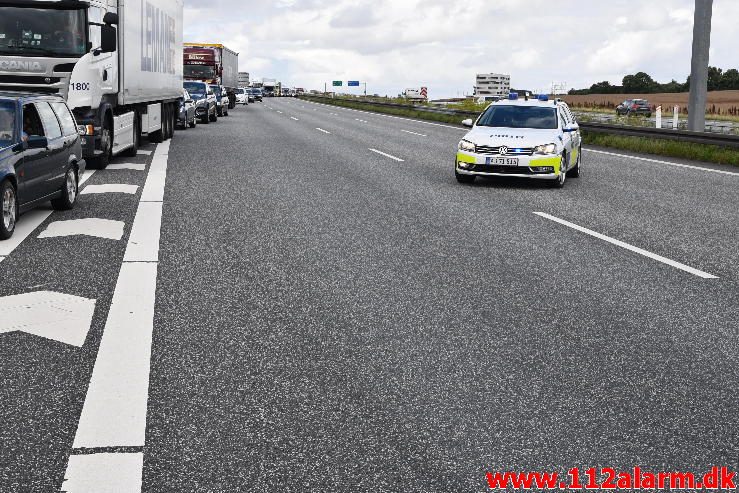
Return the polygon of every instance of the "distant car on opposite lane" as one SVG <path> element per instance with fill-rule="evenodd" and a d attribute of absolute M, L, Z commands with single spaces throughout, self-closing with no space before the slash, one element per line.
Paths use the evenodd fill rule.
<path fill-rule="evenodd" d="M 625 101 L 616 107 L 616 111 L 617 115 L 643 115 L 648 118 L 651 117 L 652 113 L 651 107 L 648 101 L 643 99 L 631 99 Z"/>
<path fill-rule="evenodd" d="M 567 176 L 579 177 L 581 168 L 581 138 L 578 125 L 567 104 L 561 101 L 550 101 L 546 95 L 534 100 L 521 100 L 516 93 L 511 93 L 510 99 L 490 104 L 474 124 L 472 120 L 464 120 L 463 125 L 473 127 L 459 143 L 455 163 L 455 176 L 460 183 L 472 183 L 477 176 L 502 176 L 548 180 L 556 187 L 563 187 Z"/>
<path fill-rule="evenodd" d="M 1 205 L 0 240 L 8 239 L 13 235 L 19 215 L 42 203 L 50 201 L 55 210 L 71 210 L 77 201 L 79 180 L 87 165 L 82 156 L 82 146 L 80 132 L 73 116 L 64 100 L 59 96 L 4 92 L 0 92 L 0 199 Z"/>

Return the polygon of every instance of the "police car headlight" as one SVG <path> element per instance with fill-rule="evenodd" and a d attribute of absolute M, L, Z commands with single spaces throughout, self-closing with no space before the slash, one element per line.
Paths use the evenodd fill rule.
<path fill-rule="evenodd" d="M 552 143 L 551 144 L 536 146 L 534 149 L 534 154 L 546 155 L 557 154 L 557 148 L 556 144 Z"/>
<path fill-rule="evenodd" d="M 461 140 L 459 144 L 459 150 L 470 152 L 475 152 L 476 146 L 475 148 L 475 144 L 469 141 L 465 140 Z"/>

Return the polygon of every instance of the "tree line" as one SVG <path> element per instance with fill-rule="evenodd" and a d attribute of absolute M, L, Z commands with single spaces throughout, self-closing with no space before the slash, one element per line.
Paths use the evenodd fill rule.
<path fill-rule="evenodd" d="M 683 84 L 674 80 L 667 83 L 656 82 L 650 75 L 644 72 L 624 76 L 622 85 L 612 85 L 607 81 L 597 82 L 587 89 L 571 89 L 567 94 L 572 95 L 609 94 L 643 94 L 688 92 L 690 88 L 690 76 Z M 729 69 L 724 72 L 722 68 L 709 67 L 708 80 L 708 91 L 729 90 L 739 90 L 739 69 Z"/>

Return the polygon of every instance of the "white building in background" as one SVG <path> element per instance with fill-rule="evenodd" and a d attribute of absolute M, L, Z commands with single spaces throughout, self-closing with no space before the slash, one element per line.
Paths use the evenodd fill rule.
<path fill-rule="evenodd" d="M 489 73 L 487 74 L 477 74 L 475 87 L 474 97 L 478 98 L 495 97 L 499 97 L 503 98 L 508 97 L 510 90 L 510 75 L 504 74 Z"/>
<path fill-rule="evenodd" d="M 239 72 L 238 75 L 238 86 L 241 87 L 249 87 L 250 83 L 250 73 L 246 72 Z"/>

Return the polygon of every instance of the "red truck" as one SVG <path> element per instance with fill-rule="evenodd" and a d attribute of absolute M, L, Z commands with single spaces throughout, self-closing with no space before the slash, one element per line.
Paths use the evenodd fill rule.
<path fill-rule="evenodd" d="M 229 108 L 234 108 L 236 103 L 235 91 L 238 86 L 238 54 L 221 44 L 197 43 L 184 43 L 183 61 L 184 79 L 200 81 L 216 85 L 221 85 L 225 87 L 229 98 Z"/>

